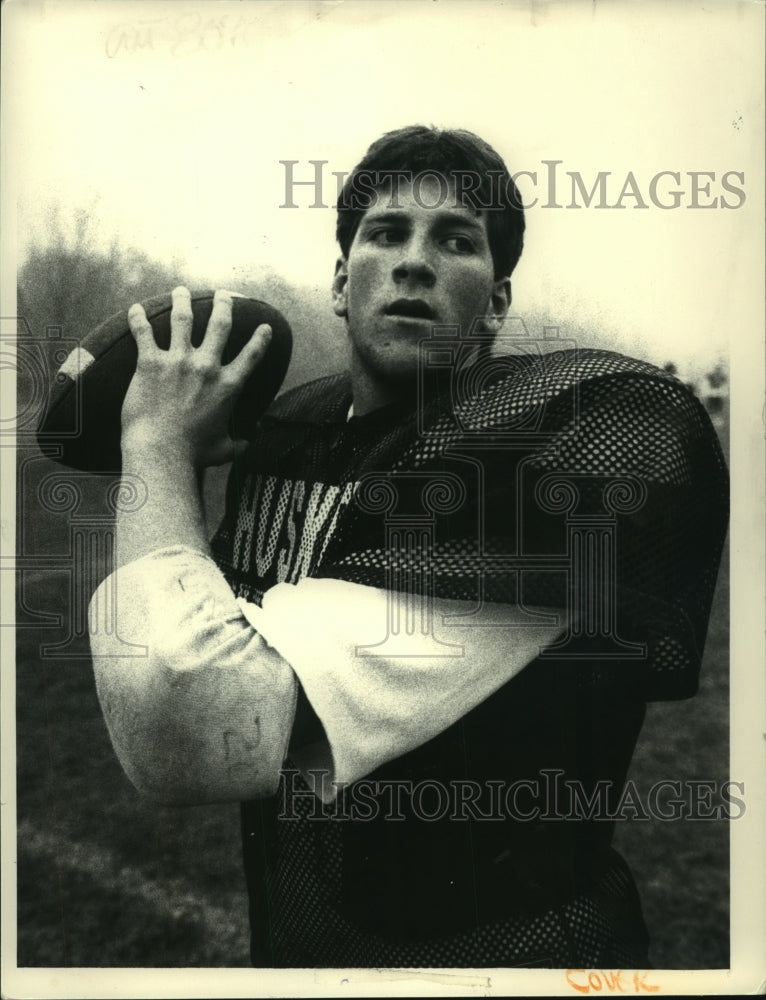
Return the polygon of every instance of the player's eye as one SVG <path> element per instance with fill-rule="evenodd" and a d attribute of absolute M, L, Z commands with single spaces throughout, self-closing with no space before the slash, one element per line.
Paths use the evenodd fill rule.
<path fill-rule="evenodd" d="M 456 253 L 465 254 L 474 253 L 476 248 L 472 240 L 467 236 L 458 234 L 447 237 L 443 242 L 448 249 Z"/>
<path fill-rule="evenodd" d="M 394 227 L 386 227 L 373 230 L 370 236 L 373 242 L 383 245 L 396 245 L 401 243 L 406 239 L 406 235 L 400 228 Z"/>

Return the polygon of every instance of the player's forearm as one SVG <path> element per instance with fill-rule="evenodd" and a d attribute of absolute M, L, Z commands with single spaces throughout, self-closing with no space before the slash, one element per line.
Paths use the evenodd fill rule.
<path fill-rule="evenodd" d="M 309 779 L 312 769 L 327 769 L 336 783 L 350 783 L 416 748 L 448 728 L 524 669 L 561 634 L 567 618 L 562 610 L 527 607 L 528 619 L 519 625 L 519 613 L 505 605 L 423 597 L 416 593 L 396 593 L 334 579 L 307 579 L 297 585 L 279 584 L 265 593 L 262 608 L 245 604 L 245 613 L 261 634 L 289 662 L 323 726 L 326 740 L 306 748 L 293 740 L 290 757 Z M 331 798 L 335 790 L 326 783 L 321 796 Z"/>
<path fill-rule="evenodd" d="M 91 602 L 89 621 L 97 692 L 116 754 L 126 773 L 139 790 L 168 805 L 242 800 L 274 793 L 292 725 L 296 692 L 296 681 L 289 666 L 246 621 L 225 579 L 211 560 L 194 550 L 172 546 L 123 567 L 102 584 Z"/>
<path fill-rule="evenodd" d="M 117 514 L 117 565 L 124 565 L 153 551 L 174 544 L 198 549 L 207 554 L 209 549 L 200 484 L 200 476 L 187 454 L 179 449 L 150 447 L 139 442 L 122 439 L 123 474 L 139 482 L 145 499 L 141 507 Z"/>

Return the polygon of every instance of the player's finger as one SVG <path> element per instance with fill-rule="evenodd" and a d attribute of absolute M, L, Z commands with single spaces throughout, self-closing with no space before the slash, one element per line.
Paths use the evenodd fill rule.
<path fill-rule="evenodd" d="M 157 348 L 153 330 L 142 305 L 135 304 L 130 307 L 127 316 L 129 328 L 137 344 L 139 356 L 143 356 Z"/>
<path fill-rule="evenodd" d="M 171 293 L 172 307 L 170 321 L 171 336 L 170 347 L 170 352 L 185 352 L 190 346 L 193 321 L 193 316 L 191 304 L 191 294 L 185 286 L 179 286 Z"/>
<path fill-rule="evenodd" d="M 232 325 L 232 294 L 218 289 L 214 295 L 212 311 L 200 350 L 204 351 L 213 358 L 219 361 L 230 334 Z"/>
<path fill-rule="evenodd" d="M 266 353 L 272 337 L 272 327 L 268 324 L 261 324 L 256 329 L 250 339 L 237 356 L 225 369 L 233 380 L 242 381 L 246 379 Z"/>

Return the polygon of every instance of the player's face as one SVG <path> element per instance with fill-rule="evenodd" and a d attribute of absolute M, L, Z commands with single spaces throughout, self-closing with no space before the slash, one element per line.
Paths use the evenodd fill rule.
<path fill-rule="evenodd" d="M 390 195 L 382 195 L 363 216 L 346 260 L 339 261 L 333 288 L 335 313 L 346 317 L 352 352 L 351 369 L 356 412 L 374 408 L 395 397 L 405 385 L 411 385 L 417 373 L 420 340 L 429 337 L 433 325 L 457 326 L 465 336 L 479 319 L 486 331 L 498 330 L 510 304 L 510 280 L 495 280 L 485 217 L 468 207 L 456 206 L 451 191 L 448 197 L 435 178 L 429 178 L 414 191 L 412 185 L 402 185 L 393 205 Z"/>

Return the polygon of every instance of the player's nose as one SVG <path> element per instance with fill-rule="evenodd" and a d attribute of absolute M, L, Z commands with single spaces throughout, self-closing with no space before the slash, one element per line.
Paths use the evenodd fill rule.
<path fill-rule="evenodd" d="M 412 238 L 402 245 L 402 252 L 393 267 L 393 280 L 399 284 L 409 282 L 416 283 L 425 287 L 432 287 L 436 279 L 436 275 L 426 239 Z"/>
<path fill-rule="evenodd" d="M 400 284 L 410 282 L 431 288 L 436 280 L 436 274 L 433 267 L 427 259 L 408 256 L 397 264 L 393 270 L 393 276 L 396 283 Z"/>

